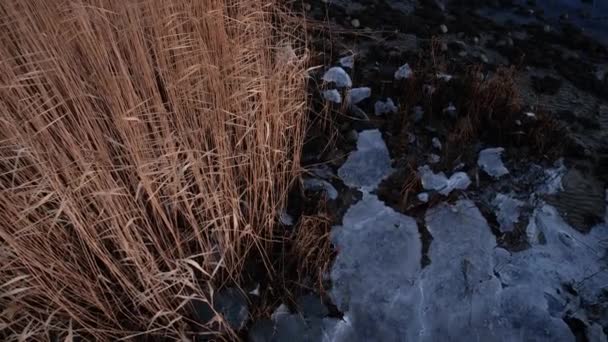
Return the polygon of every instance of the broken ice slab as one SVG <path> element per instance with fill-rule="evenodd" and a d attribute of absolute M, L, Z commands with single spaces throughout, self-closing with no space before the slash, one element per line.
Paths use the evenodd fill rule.
<path fill-rule="evenodd" d="M 374 107 L 374 114 L 378 116 L 379 115 L 381 115 L 391 113 L 396 113 L 398 110 L 397 106 L 396 106 L 391 98 L 387 98 L 387 100 L 385 101 L 376 101 Z"/>
<path fill-rule="evenodd" d="M 456 172 L 448 179 L 444 173 L 440 172 L 436 174 L 432 171 L 428 165 L 423 166 L 418 168 L 418 172 L 421 179 L 422 185 L 425 190 L 431 190 L 436 191 L 445 196 L 449 195 L 454 190 L 466 190 L 471 183 L 471 182 L 467 174 L 463 172 Z"/>
<path fill-rule="evenodd" d="M 287 226 L 293 226 L 294 222 L 294 221 L 293 217 L 284 210 L 282 210 L 279 215 L 279 221 L 282 225 Z"/>
<path fill-rule="evenodd" d="M 371 89 L 368 87 L 358 87 L 360 88 L 355 88 L 351 89 L 347 92 L 346 99 L 346 103 L 353 105 L 358 103 L 370 97 L 371 95 Z"/>
<path fill-rule="evenodd" d="M 429 154 L 428 159 L 428 163 L 430 164 L 434 164 L 439 163 L 439 162 L 441 159 L 439 155 L 435 154 Z"/>
<path fill-rule="evenodd" d="M 338 198 L 338 192 L 332 184 L 324 180 L 315 178 L 304 178 L 303 181 L 303 186 L 305 190 L 318 191 L 324 191 L 329 199 L 334 200 Z"/>
<path fill-rule="evenodd" d="M 453 77 L 454 76 L 445 73 L 437 73 L 436 75 L 437 79 L 444 80 L 442 81 L 449 82 Z"/>
<path fill-rule="evenodd" d="M 417 320 L 420 297 L 416 291 L 415 280 L 421 267 L 421 259 L 422 247 L 417 225 L 414 219 L 399 213 L 387 206 L 374 195 L 364 193 L 362 199 L 349 208 L 343 218 L 343 224 L 332 229 L 331 238 L 338 251 L 331 272 L 332 287 L 330 295 L 340 311 L 344 312 L 344 321 L 351 322 L 348 326 L 355 341 L 391 341 L 414 340 L 416 331 L 405 326 Z"/>
<path fill-rule="evenodd" d="M 329 89 L 331 90 L 324 90 L 322 93 L 325 100 L 335 103 L 339 104 L 342 102 L 342 98 L 340 93 L 338 90 L 334 89 Z"/>
<path fill-rule="evenodd" d="M 437 137 L 433 137 L 435 138 L 432 138 L 432 143 L 433 147 L 439 150 L 443 149 L 442 148 L 442 145 L 440 141 Z"/>
<path fill-rule="evenodd" d="M 401 80 L 410 78 L 413 74 L 412 70 L 409 65 L 407 63 L 398 68 L 398 69 L 394 74 L 394 78 L 397 80 Z"/>
<path fill-rule="evenodd" d="M 560 159 L 555 162 L 553 168 L 547 169 L 544 171 L 546 179 L 546 182 L 539 187 L 538 192 L 542 194 L 555 194 L 559 192 L 564 190 L 562 182 L 563 177 L 565 176 L 568 170 L 564 164 L 563 159 Z"/>
<path fill-rule="evenodd" d="M 418 200 L 424 203 L 428 202 L 429 198 L 429 194 L 425 192 L 422 192 L 417 195 Z"/>
<path fill-rule="evenodd" d="M 366 130 L 359 133 L 357 143 L 357 149 L 350 153 L 346 161 L 338 171 L 338 175 L 347 186 L 358 188 L 364 191 L 373 191 L 380 183 L 380 182 L 392 172 L 390 155 L 380 132 L 377 128 L 372 130 Z"/>
<path fill-rule="evenodd" d="M 352 82 L 350 77 L 345 70 L 340 67 L 333 67 L 326 71 L 326 72 L 323 76 L 323 81 L 330 83 L 330 82 L 334 83 L 337 87 L 341 88 L 345 87 L 349 88 L 352 87 Z"/>
<path fill-rule="evenodd" d="M 497 208 L 496 216 L 499 224 L 499 228 L 501 232 L 510 232 L 515 228 L 515 224 L 519 222 L 520 208 L 525 204 L 521 201 L 513 198 L 504 194 L 498 193 L 495 197 L 493 201 L 493 205 Z"/>
<path fill-rule="evenodd" d="M 478 162 L 478 166 L 489 175 L 494 178 L 499 178 L 509 173 L 508 169 L 504 165 L 501 156 L 505 148 L 499 147 L 497 148 L 488 148 L 483 150 L 479 153 Z"/>
<path fill-rule="evenodd" d="M 346 56 L 339 59 L 339 64 L 343 67 L 352 69 L 354 66 L 354 56 L 352 55 L 348 55 L 350 56 Z"/>

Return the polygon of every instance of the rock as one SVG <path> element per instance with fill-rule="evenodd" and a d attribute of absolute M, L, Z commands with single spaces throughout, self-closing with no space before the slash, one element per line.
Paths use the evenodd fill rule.
<path fill-rule="evenodd" d="M 332 200 L 336 200 L 338 196 L 338 192 L 332 184 L 324 180 L 315 178 L 304 178 L 303 181 L 303 186 L 305 190 L 316 191 L 324 191 L 328 198 Z"/>
<path fill-rule="evenodd" d="M 356 142 L 358 139 L 358 133 L 357 131 L 353 129 L 348 132 L 346 136 L 347 141 L 352 142 Z"/>
<path fill-rule="evenodd" d="M 333 67 L 326 71 L 323 77 L 323 80 L 328 83 L 335 83 L 336 86 L 340 88 L 343 87 L 348 87 L 348 88 L 352 87 L 352 82 L 350 76 L 340 67 Z"/>
<path fill-rule="evenodd" d="M 342 102 L 342 98 L 340 93 L 338 90 L 334 89 L 329 89 L 331 90 L 325 90 L 322 92 L 324 99 L 330 102 L 334 103 L 339 104 Z"/>
<path fill-rule="evenodd" d="M 297 307 L 299 312 L 306 318 L 321 318 L 325 317 L 329 314 L 329 310 L 327 308 L 323 303 L 320 297 L 316 295 L 311 294 L 307 294 L 298 298 L 296 302 Z"/>
<path fill-rule="evenodd" d="M 504 151 L 504 148 L 501 147 L 497 148 L 488 148 L 483 150 L 479 153 L 478 162 L 478 166 L 489 175 L 494 178 L 499 178 L 509 173 L 508 169 L 504 165 L 502 161 L 501 156 Z"/>
<path fill-rule="evenodd" d="M 303 8 L 304 6 L 304 9 L 308 12 L 310 12 L 312 8 L 312 5 L 308 3 L 304 3 Z"/>
<path fill-rule="evenodd" d="M 394 78 L 397 80 L 402 80 L 410 78 L 413 74 L 412 70 L 409 65 L 409 64 L 406 63 L 400 67 L 399 68 L 394 74 Z"/>
<path fill-rule="evenodd" d="M 433 154 L 429 154 L 428 159 L 429 164 L 435 164 L 439 163 L 441 159 L 439 155 Z"/>
<path fill-rule="evenodd" d="M 551 26 L 549 25 L 545 25 L 543 28 L 544 32 L 547 33 L 551 32 Z"/>
<path fill-rule="evenodd" d="M 249 313 L 247 299 L 239 289 L 235 288 L 227 288 L 218 292 L 214 300 L 214 306 L 219 313 L 223 316 L 225 320 L 230 326 L 232 328 L 238 331 L 244 327 L 249 317 Z"/>
<path fill-rule="evenodd" d="M 489 63 L 489 59 L 488 58 L 485 54 L 481 54 L 480 56 L 480 60 L 484 63 L 488 64 Z"/>
<path fill-rule="evenodd" d="M 380 182 L 392 172 L 390 155 L 381 134 L 378 129 L 360 131 L 358 138 L 356 151 L 351 152 L 346 161 L 338 171 L 338 175 L 348 187 L 358 188 L 364 191 L 373 191 L 380 183 Z"/>
<path fill-rule="evenodd" d="M 355 28 L 361 27 L 360 26 L 360 21 L 357 19 L 352 19 L 351 21 L 351 25 Z"/>
<path fill-rule="evenodd" d="M 523 202 L 506 195 L 498 193 L 494 199 L 492 204 L 497 208 L 496 217 L 499 224 L 499 228 L 501 232 L 509 232 L 514 230 L 515 226 L 519 221 L 520 209 L 524 204 Z"/>
<path fill-rule="evenodd" d="M 399 110 L 398 109 L 391 98 L 387 98 L 386 101 L 376 101 L 374 105 L 374 114 L 378 116 L 379 115 L 387 114 L 391 113 L 395 113 Z"/>
<path fill-rule="evenodd" d="M 348 55 L 350 56 L 346 56 L 339 59 L 339 64 L 343 67 L 352 69 L 354 66 L 354 56 L 352 55 Z"/>
<path fill-rule="evenodd" d="M 446 34 L 448 31 L 448 29 L 446 25 L 445 24 L 441 24 L 443 25 L 440 25 L 440 31 L 444 34 Z"/>
<path fill-rule="evenodd" d="M 433 190 L 445 196 L 449 195 L 454 190 L 466 190 L 471 183 L 471 182 L 467 174 L 463 172 L 456 172 L 448 179 L 444 173 L 440 172 L 436 174 L 432 171 L 428 165 L 423 166 L 418 168 L 418 173 L 421 179 L 422 186 L 426 190 Z"/>
<path fill-rule="evenodd" d="M 350 89 L 347 93 L 346 98 L 346 102 L 349 104 L 357 104 L 362 101 L 370 97 L 371 95 L 371 89 L 368 87 L 358 87 L 360 88 L 356 88 Z"/>

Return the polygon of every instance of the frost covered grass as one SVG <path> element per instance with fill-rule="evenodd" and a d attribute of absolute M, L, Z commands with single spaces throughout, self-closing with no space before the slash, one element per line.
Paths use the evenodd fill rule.
<path fill-rule="evenodd" d="M 170 340 L 184 339 L 191 334 L 225 334 L 235 337 L 218 315 L 209 325 L 195 320 L 190 303 L 194 300 L 209 302 L 215 290 L 227 283 L 238 285 L 246 259 L 254 256 L 270 267 L 265 250 L 273 240 L 273 228 L 292 180 L 297 176 L 303 139 L 306 98 L 305 58 L 297 20 L 288 19 L 275 0 L 201 1 L 177 0 L 126 1 L 86 0 L 69 1 L 9 0 L 0 3 L 0 338 L 5 341 L 83 337 L 93 340 L 113 340 L 151 334 Z"/>

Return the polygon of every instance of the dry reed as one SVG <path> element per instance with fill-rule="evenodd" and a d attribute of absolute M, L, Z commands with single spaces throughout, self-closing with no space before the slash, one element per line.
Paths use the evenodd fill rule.
<path fill-rule="evenodd" d="M 206 329 L 193 322 L 190 306 L 191 300 L 209 301 L 215 288 L 225 283 L 237 283 L 247 256 L 263 257 L 266 246 L 271 243 L 277 213 L 284 204 L 287 191 L 298 170 L 304 131 L 306 76 L 304 52 L 294 20 L 285 21 L 275 0 L 68 0 L 7 0 L 0 2 L 0 337 L 9 340 L 45 340 L 78 336 L 99 340 L 112 340 L 150 334 L 178 340 L 194 332 L 215 334 L 218 325 Z"/>

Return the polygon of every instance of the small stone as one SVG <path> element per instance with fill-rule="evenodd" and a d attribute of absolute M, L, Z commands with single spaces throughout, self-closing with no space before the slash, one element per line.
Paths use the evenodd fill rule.
<path fill-rule="evenodd" d="M 473 43 L 477 45 L 478 43 L 479 45 L 479 38 L 478 37 L 474 37 L 473 39 Z"/>
<path fill-rule="evenodd" d="M 351 25 L 356 28 L 360 27 L 360 21 L 358 19 L 354 19 L 352 20 L 351 21 Z"/>
<path fill-rule="evenodd" d="M 312 7 L 312 5 L 308 3 L 304 3 L 304 9 L 307 11 L 311 11 Z"/>
<path fill-rule="evenodd" d="M 465 51 L 461 51 L 457 54 L 461 57 L 465 57 L 469 54 Z"/>
<path fill-rule="evenodd" d="M 432 96 L 434 93 L 436 89 L 431 85 L 426 84 L 424 85 L 423 86 L 423 94 L 424 94 L 428 97 Z"/>
<path fill-rule="evenodd" d="M 485 54 L 481 54 L 480 57 L 481 61 L 487 64 L 488 62 L 489 64 L 489 60 L 488 58 Z"/>
<path fill-rule="evenodd" d="M 551 26 L 549 25 L 545 25 L 543 28 L 544 32 L 548 33 L 551 32 Z"/>
<path fill-rule="evenodd" d="M 443 34 L 446 34 L 448 31 L 448 29 L 446 25 L 445 24 L 441 24 L 443 25 L 440 25 L 440 29 Z"/>
<path fill-rule="evenodd" d="M 424 115 L 424 112 L 421 106 L 416 106 L 413 108 L 414 122 L 419 122 L 423 119 Z"/>

